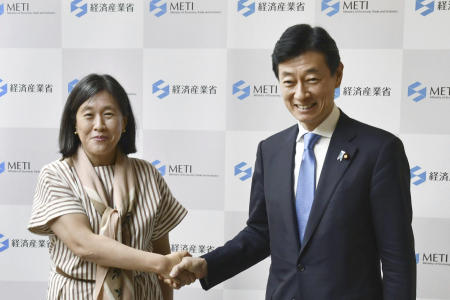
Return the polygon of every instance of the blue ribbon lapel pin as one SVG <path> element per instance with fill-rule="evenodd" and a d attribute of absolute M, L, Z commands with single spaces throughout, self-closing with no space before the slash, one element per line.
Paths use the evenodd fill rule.
<path fill-rule="evenodd" d="M 349 160 L 350 158 L 349 154 L 347 153 L 345 152 L 347 151 L 341 150 L 337 158 L 338 161 L 342 162 L 342 160 Z"/>

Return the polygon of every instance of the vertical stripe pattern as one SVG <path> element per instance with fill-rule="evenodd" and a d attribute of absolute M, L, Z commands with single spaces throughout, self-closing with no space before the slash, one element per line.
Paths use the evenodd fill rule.
<path fill-rule="evenodd" d="M 66 161 L 55 161 L 43 167 L 38 180 L 28 229 L 36 234 L 49 235 L 50 245 L 51 270 L 49 279 L 48 300 L 58 299 L 79 300 L 91 299 L 95 283 L 96 264 L 81 260 L 71 252 L 62 241 L 55 236 L 48 225 L 50 221 L 62 215 L 74 213 L 82 213 L 87 215 L 92 229 L 94 233 L 99 233 L 101 217 L 97 212 L 86 194 L 81 187 L 81 183 L 74 169 Z M 152 241 L 157 240 L 171 230 L 184 218 L 187 213 L 186 209 L 173 197 L 165 181 L 158 171 L 147 161 L 131 158 L 131 163 L 136 170 L 137 188 L 137 201 L 135 209 L 131 216 L 130 225 L 131 237 L 130 246 L 140 250 L 153 251 Z M 134 284 L 136 300 L 163 300 L 156 274 L 140 272 L 133 272 L 135 277 Z M 100 166 L 94 168 L 105 187 L 106 193 L 111 193 L 114 174 L 114 166 Z M 68 275 L 79 280 L 67 278 L 56 272 L 56 267 Z"/>

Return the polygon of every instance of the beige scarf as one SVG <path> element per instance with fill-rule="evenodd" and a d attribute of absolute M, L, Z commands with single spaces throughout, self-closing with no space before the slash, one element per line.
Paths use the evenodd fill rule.
<path fill-rule="evenodd" d="M 100 234 L 118 241 L 126 245 L 130 246 L 130 233 L 129 223 L 123 224 L 127 219 L 133 210 L 136 199 L 135 195 L 136 177 L 132 166 L 127 156 L 118 151 L 117 152 L 114 171 L 112 202 L 105 191 L 104 187 L 81 145 L 75 155 L 71 157 L 72 162 L 85 191 L 96 210 L 102 217 L 100 227 Z M 134 279 L 132 271 L 114 268 L 110 268 L 97 265 L 95 286 L 94 291 L 94 300 L 101 300 L 114 299 L 129 300 L 134 300 Z M 111 202 L 114 208 L 110 207 Z"/>

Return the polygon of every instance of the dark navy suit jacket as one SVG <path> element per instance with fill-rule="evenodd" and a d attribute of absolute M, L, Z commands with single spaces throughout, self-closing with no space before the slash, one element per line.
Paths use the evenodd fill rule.
<path fill-rule="evenodd" d="M 266 300 L 341 300 L 416 300 L 416 267 L 413 235 L 411 226 L 412 214 L 410 194 L 410 175 L 408 162 L 401 141 L 390 133 L 353 120 L 341 112 L 336 128 L 332 136 L 318 183 L 303 242 L 300 247 L 295 210 L 294 179 L 293 175 L 298 125 L 293 126 L 259 143 L 252 183 L 247 226 L 229 242 L 204 256 L 208 265 L 208 276 L 201 281 L 203 288 L 208 289 L 248 268 L 270 255 L 271 263 L 266 293 Z M 349 159 L 340 161 L 336 159 L 342 150 L 349 154 Z"/>

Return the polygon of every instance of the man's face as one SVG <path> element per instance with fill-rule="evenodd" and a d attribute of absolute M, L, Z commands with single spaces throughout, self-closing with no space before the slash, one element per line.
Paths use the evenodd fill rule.
<path fill-rule="evenodd" d="M 278 64 L 279 78 L 282 96 L 286 106 L 295 119 L 301 122 L 302 126 L 306 129 L 310 131 L 314 129 L 331 113 L 334 103 L 334 89 L 340 86 L 343 70 L 343 66 L 341 63 L 333 76 L 327 65 L 323 54 L 315 51 L 309 51 L 282 63 Z"/>

